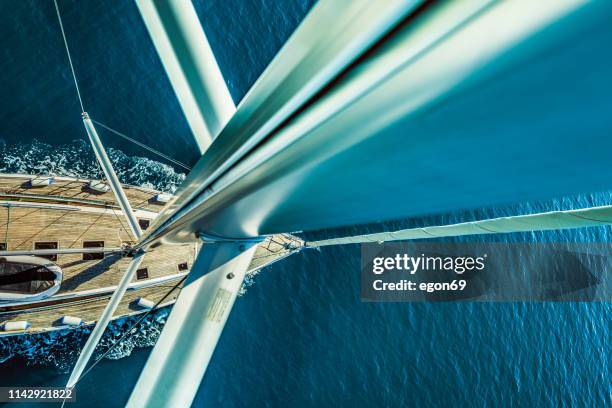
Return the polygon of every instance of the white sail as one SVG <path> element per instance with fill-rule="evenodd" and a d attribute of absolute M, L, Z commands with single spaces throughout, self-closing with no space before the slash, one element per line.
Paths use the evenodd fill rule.
<path fill-rule="evenodd" d="M 563 34 L 579 36 L 574 27 L 599 25 L 608 14 L 600 12 L 603 3 L 585 6 L 584 1 L 541 1 L 535 9 L 528 1 L 499 2 L 469 0 L 428 6 L 406 25 L 397 25 L 413 8 L 416 2 L 320 1 L 262 75 L 235 114 L 191 172 L 184 186 L 138 245 L 183 242 L 201 233 L 220 239 L 207 244 L 213 255 L 230 241 L 279 232 L 307 230 L 508 202 L 610 187 L 609 159 L 603 152 L 612 149 L 612 141 L 593 124 L 552 135 L 544 131 L 546 123 L 528 104 L 506 106 L 503 95 L 521 90 L 516 85 L 537 77 L 533 72 L 547 72 L 537 52 L 554 52 L 567 59 Z M 128 404 L 132 405 L 171 406 L 174 397 L 189 405 L 204 371 L 201 364 L 192 365 L 185 359 L 205 349 L 204 368 L 217 338 L 198 334 L 199 328 L 184 331 L 191 316 L 202 316 L 210 305 L 209 290 L 200 293 L 188 291 L 163 335 L 165 341 L 154 349 Z M 561 100 L 552 92 L 530 93 L 533 105 L 546 106 L 556 118 L 580 109 L 580 101 L 568 98 Z M 452 133 L 437 115 L 440 109 L 457 124 Z M 455 233 L 468 233 L 484 226 L 453 226 Z M 586 131 L 599 143 L 579 144 Z M 542 155 L 540 148 L 554 147 L 556 155 Z M 575 67 L 555 65 L 571 76 Z M 558 183 L 550 183 L 550 172 L 557 172 Z M 548 222 L 574 215 L 551 215 Z M 474 114 L 485 105 L 486 116 Z M 568 160 L 573 162 L 572 173 L 566 170 Z M 595 56 L 579 64 L 596 63 Z M 187 380 L 177 384 L 174 375 Z M 601 82 L 609 78 L 601 70 Z M 167 356 L 177 356 L 176 364 Z M 594 165 L 602 171 L 589 171 Z"/>
<path fill-rule="evenodd" d="M 198 230 L 207 230 L 187 224 L 184 231 L 176 234 L 163 224 L 184 224 L 190 219 L 203 217 L 198 213 L 204 208 L 200 205 L 215 189 L 214 184 L 221 174 L 233 175 L 232 168 L 250 153 L 294 114 L 327 86 L 422 2 L 417 0 L 391 0 L 380 3 L 362 0 L 343 0 L 338 2 L 332 1 L 319 1 L 314 7 L 247 94 L 234 115 L 190 173 L 173 200 L 163 210 L 144 238 L 145 244 L 164 235 L 164 242 L 178 241 L 188 239 Z M 207 231 L 221 236 L 246 238 L 265 234 L 258 232 L 226 231 L 222 233 Z M 256 219 L 259 210 L 234 213 L 238 218 L 247 217 L 252 221 L 239 220 L 243 225 L 261 221 Z M 268 197 L 259 204 L 268 202 L 281 203 Z M 299 230 L 288 228 L 282 232 Z"/>
<path fill-rule="evenodd" d="M 578 27 L 597 25 L 603 3 L 545 1 L 536 9 L 521 1 L 498 2 L 466 1 L 428 9 L 351 66 L 346 59 L 348 71 L 281 126 L 269 128 L 266 121 L 295 104 L 288 96 L 267 115 L 254 120 L 253 112 L 271 110 L 269 97 L 297 85 L 309 86 L 308 75 L 328 69 L 331 59 L 312 60 L 311 65 L 295 67 L 291 74 L 292 82 L 286 83 L 277 71 L 284 63 L 293 68 L 294 46 L 303 47 L 301 30 L 314 27 L 310 23 L 317 10 L 312 11 L 253 88 L 233 118 L 192 171 L 182 189 L 143 238 L 146 244 L 162 238 L 165 243 L 190 239 L 198 230 L 217 236 L 240 238 L 290 231 L 309 230 L 501 204 L 516 201 L 548 199 L 584 191 L 601 191 L 611 186 L 605 153 L 612 143 L 595 122 L 573 127 L 570 113 L 591 110 L 580 103 L 580 98 L 559 98 L 551 88 L 530 95 L 529 103 L 508 104 L 504 94 L 519 98 L 527 91 L 524 87 L 546 86 L 547 60 L 535 58 L 541 52 L 555 52 L 564 60 L 572 56 L 563 46 L 563 34 L 581 39 Z M 562 132 L 549 133 L 550 116 L 569 122 Z M 601 89 L 591 87 L 582 91 L 597 93 L 597 109 L 605 110 L 606 99 Z M 554 67 L 566 77 L 577 72 L 571 64 Z M 367 10 L 374 25 L 386 10 Z M 600 57 L 594 54 L 580 64 L 597 64 Z M 546 116 L 533 114 L 538 105 L 547 107 Z M 588 132 L 598 143 L 581 143 Z M 556 155 L 541 154 L 554 146 Z M 361 31 L 370 26 L 357 19 Z M 450 129 L 439 115 L 455 124 Z M 492 29 L 497 35 L 487 36 Z M 324 42 L 319 35 L 312 38 Z"/>
<path fill-rule="evenodd" d="M 139 9 L 203 155 L 177 197 L 157 197 L 169 205 L 144 237 L 91 121 L 84 113 L 84 123 L 98 159 L 137 240 L 137 252 L 91 335 L 68 383 L 74 387 L 148 247 L 205 239 L 204 249 L 131 398 L 130 405 L 189 404 L 209 361 L 253 252 L 236 250 L 254 238 L 285 231 L 308 230 L 534 199 L 544 199 L 570 193 L 610 188 L 608 156 L 612 143 L 598 123 L 586 121 L 580 128 L 562 125 L 582 118 L 567 115 L 588 110 L 603 111 L 610 98 L 596 97 L 606 91 L 576 84 L 575 98 L 559 98 L 561 91 L 545 88 L 550 70 L 541 54 L 567 62 L 555 65 L 556 73 L 569 81 L 579 77 L 581 67 L 598 63 L 598 52 L 572 62 L 568 48 L 580 42 L 580 33 L 605 25 L 606 2 L 542 0 L 535 9 L 529 2 L 477 0 L 425 3 L 415 0 L 391 0 L 379 2 L 360 0 L 320 1 L 253 87 L 234 116 L 234 106 L 191 2 L 136 0 Z M 610 206 L 467 222 L 311 242 L 310 246 L 597 226 L 612 223 Z M 74 249 L 26 251 L 31 254 L 94 252 L 110 249 Z M 592 69 L 593 83 L 608 81 L 606 69 Z M 548 132 L 550 116 L 556 119 L 555 134 Z M 39 188 L 51 183 L 49 179 L 30 183 Z M 192 316 L 214 317 L 193 323 Z M 95 183 L 91 187 L 103 192 L 107 186 Z M 70 64 L 82 108 L 74 67 Z M 579 107 L 587 99 L 591 105 Z"/>
<path fill-rule="evenodd" d="M 395 231 L 376 233 L 306 242 L 305 246 L 314 247 L 373 242 L 385 242 L 403 240 L 426 239 L 447 237 L 537 231 L 592 227 L 612 224 L 612 206 L 601 206 L 582 209 L 550 212 L 495 218 L 454 224 L 404 229 Z"/>

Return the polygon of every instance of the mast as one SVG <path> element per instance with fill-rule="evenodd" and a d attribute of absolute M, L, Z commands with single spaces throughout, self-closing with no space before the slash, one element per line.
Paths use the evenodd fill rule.
<path fill-rule="evenodd" d="M 127 404 L 128 407 L 151 406 L 189 406 L 205 372 L 241 285 L 248 265 L 253 255 L 257 241 L 261 239 L 257 234 L 234 239 L 227 235 L 209 235 L 193 229 L 185 238 L 191 240 L 195 232 L 204 242 L 187 281 L 180 293 L 161 335 L 148 360 Z M 369 1 L 357 2 L 352 5 L 346 4 L 346 20 L 353 23 L 349 31 L 342 24 L 337 27 L 342 36 L 331 50 L 336 52 L 339 47 L 342 52 L 326 54 L 329 64 L 315 63 L 320 49 L 307 47 L 314 34 L 320 38 L 320 21 L 314 21 L 298 41 L 304 41 L 305 56 L 302 64 L 294 60 L 290 64 L 310 71 L 311 75 L 293 77 L 297 82 L 288 82 L 281 95 L 257 95 L 255 107 L 264 110 L 262 115 L 253 114 L 241 116 L 238 121 L 248 118 L 263 121 L 258 123 L 257 136 L 262 137 L 291 114 L 292 108 L 296 109 L 330 80 L 361 51 L 374 42 L 388 29 L 389 21 L 395 21 L 414 7 L 415 1 L 393 1 L 378 9 L 384 9 L 376 19 L 376 23 L 364 29 L 362 22 L 372 18 Z M 206 177 L 194 169 L 190 182 L 182 190 L 182 199 L 200 198 L 193 194 L 192 186 L 206 186 Z M 217 138 L 200 160 L 204 163 L 210 157 L 215 171 L 220 171 L 219 164 L 224 164 L 216 155 L 225 145 Z M 281 79 L 289 80 L 294 72 L 276 64 L 277 72 L 265 78 L 275 83 Z M 334 3 L 324 3 L 323 7 L 317 7 L 319 18 L 335 20 Z M 230 141 L 237 148 L 245 149 L 256 144 L 251 140 L 241 138 L 250 135 L 245 132 Z M 280 104 L 286 98 L 290 99 L 289 106 L 261 104 L 267 97 Z M 143 0 L 136 0 L 146 21 L 142 5 L 150 6 L 163 3 Z M 182 215 L 167 207 L 169 218 L 176 214 L 179 224 Z M 161 226 L 160 236 L 171 235 L 172 231 Z M 141 247 L 149 245 L 146 238 L 137 245 Z M 191 6 L 177 1 L 169 4 Z M 334 26 L 331 20 L 324 26 Z M 202 207 L 198 199 L 195 208 Z M 153 42 L 160 40 L 152 34 Z M 320 45 L 329 45 L 328 40 Z M 171 243 L 173 237 L 166 236 Z M 253 218 L 258 218 L 253 214 L 248 214 Z M 352 20 L 357 15 L 360 19 Z"/>
<path fill-rule="evenodd" d="M 205 151 L 208 146 L 235 111 L 233 102 L 192 5 L 189 1 L 138 1 L 139 7 L 189 123 L 201 152 Z M 209 361 L 254 253 L 255 245 L 251 243 L 248 251 L 244 250 L 247 244 L 242 243 L 235 245 L 224 242 L 208 244 L 205 254 L 198 257 L 199 262 L 204 262 L 204 267 L 200 269 L 202 276 L 215 268 L 222 273 L 228 272 L 223 279 L 207 279 L 192 283 L 191 290 L 185 290 L 180 304 L 188 306 L 195 303 L 201 293 L 227 293 L 230 297 L 224 297 L 225 306 L 220 314 L 215 317 L 218 328 L 208 333 L 209 325 L 198 325 L 194 327 L 207 329 L 205 340 Z M 56 10 L 70 66 L 82 111 L 83 121 L 93 149 L 120 207 L 126 216 L 131 230 L 136 240 L 140 240 L 142 232 L 93 123 L 84 109 L 57 2 L 54 0 Z M 143 258 L 148 245 L 140 245 L 83 348 L 67 383 L 68 388 L 74 387 L 78 381 Z M 237 266 L 235 271 L 227 271 L 227 266 L 210 265 L 205 262 L 225 256 L 227 246 L 238 249 L 230 258 L 225 258 L 229 265 Z M 183 317 L 176 311 L 174 319 L 182 323 Z M 232 281 L 230 286 L 225 280 Z"/>
<path fill-rule="evenodd" d="M 80 353 L 67 384 L 68 388 L 74 387 L 78 381 L 114 313 L 125 293 L 129 284 L 141 263 L 144 257 L 144 250 L 140 249 L 134 256 L 112 295 Z M 142 232 L 141 228 L 108 156 L 93 124 L 87 113 L 83 111 L 82 116 L 86 131 L 97 159 L 121 208 L 127 219 L 130 229 L 136 240 L 140 239 Z"/>
<path fill-rule="evenodd" d="M 136 1 L 190 126 L 202 154 L 205 150 L 234 113 L 235 107 L 192 4 L 187 1 Z M 249 245 L 252 249 L 233 254 L 238 263 L 231 262 L 227 265 L 240 266 L 231 271 L 226 268 L 218 269 L 227 276 L 234 276 L 229 289 L 225 279 L 206 279 L 192 283 L 191 289 L 197 286 L 198 290 L 183 290 L 177 311 L 171 321 L 183 321 L 178 312 L 182 305 L 191 305 L 203 293 L 229 293 L 228 307 L 223 310 L 223 318 L 215 323 L 218 329 L 209 331 L 210 327 L 206 324 L 193 326 L 207 331 L 205 346 L 211 356 L 254 252 L 255 245 Z M 85 367 L 136 270 L 148 245 L 141 245 L 138 254 L 132 261 L 84 347 L 69 379 L 67 388 L 76 385 Z M 84 111 L 83 119 L 89 138 L 98 160 L 123 211 L 127 216 L 132 233 L 139 240 L 142 232 L 91 120 Z M 211 271 L 211 266 L 206 264 L 206 260 L 216 259 L 227 252 L 223 251 L 230 243 L 206 243 L 205 255 L 198 256 L 199 264 L 204 263 L 204 267 L 198 268 L 201 276 Z M 242 248 L 245 244 L 240 243 L 236 248 Z"/>

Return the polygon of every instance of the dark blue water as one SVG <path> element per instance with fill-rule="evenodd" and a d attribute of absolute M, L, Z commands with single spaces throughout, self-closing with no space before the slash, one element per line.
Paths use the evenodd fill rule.
<path fill-rule="evenodd" d="M 183 162 L 193 163 L 197 159 L 195 145 L 187 124 L 134 2 L 130 1 L 96 0 L 85 3 L 74 0 L 58 0 L 85 108 L 93 118 Z M 53 1 L 26 0 L 20 1 L 0 0 L 0 20 L 0 140 L 11 144 L 36 139 L 54 144 L 67 143 L 85 136 L 77 97 L 64 48 Z M 193 3 L 208 33 L 211 44 L 235 102 L 240 101 L 249 88 L 283 44 L 312 5 L 313 0 L 295 0 L 279 2 L 260 0 L 220 1 L 198 0 Z M 107 146 L 117 147 L 129 155 L 146 154 L 141 148 L 129 144 L 100 128 L 100 135 Z"/>
<path fill-rule="evenodd" d="M 611 304 L 607 303 L 449 304 L 360 303 L 359 247 L 349 246 L 304 252 L 261 272 L 235 306 L 193 406 L 244 407 L 361 406 L 611 406 L 610 357 Z M 1 71 L 0 136 L 6 143 L 0 146 L 0 170 L 96 176 L 92 152 L 79 140 L 83 135 L 79 111 L 50 1 L 0 2 Z M 81 2 L 60 0 L 68 36 L 74 40 L 75 66 L 80 74 L 85 103 L 92 116 L 176 158 L 195 160 L 188 128 L 132 2 Z M 196 1 L 196 6 L 235 100 L 239 101 L 310 7 L 311 1 Z M 79 402 L 73 406 L 103 407 L 124 405 L 146 359 L 150 345 L 163 325 L 166 311 L 161 312 L 111 356 L 117 360 L 104 360 L 78 384 Z M 1 385 L 64 385 L 81 335 L 69 334 L 1 344 L 0 356 L 8 359 L 0 366 Z M 361 232 L 555 209 L 612 203 L 609 192 L 544 202 L 457 213 L 342 230 L 318 232 L 318 236 Z M 183 179 L 179 171 L 103 133 L 123 182 L 173 190 Z M 515 241 L 543 241 L 611 242 L 611 228 L 592 228 L 587 230 L 510 235 L 493 239 Z M 106 345 L 130 324 L 129 320 L 116 323 L 105 335 Z"/>

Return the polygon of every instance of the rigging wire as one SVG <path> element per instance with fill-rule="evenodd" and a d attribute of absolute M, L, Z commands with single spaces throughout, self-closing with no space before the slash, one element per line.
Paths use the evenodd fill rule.
<path fill-rule="evenodd" d="M 141 316 L 138 321 L 137 321 L 126 330 L 120 338 L 116 341 L 98 358 L 94 362 L 81 376 L 79 380 L 75 384 L 75 386 L 103 359 L 121 343 L 127 336 L 131 335 L 134 329 L 151 313 L 158 308 L 159 305 L 176 289 L 184 282 L 188 275 L 185 275 L 159 300 L 155 304 L 155 305 Z"/>
<path fill-rule="evenodd" d="M 124 224 L 121 218 L 112 206 L 110 206 L 111 211 L 116 218 L 121 228 L 117 232 L 117 237 L 120 242 L 122 242 L 120 234 L 122 228 L 126 234 L 129 238 L 133 237 L 132 234 Z M 95 163 L 99 173 L 101 181 L 107 184 L 109 183 L 107 179 L 105 174 L 102 169 L 99 162 L 95 159 Z"/>
<path fill-rule="evenodd" d="M 115 134 L 159 156 L 179 166 L 184 168 L 189 171 L 191 170 L 191 167 L 177 160 L 146 145 L 118 131 L 98 121 L 91 119 L 94 123 Z"/>
<path fill-rule="evenodd" d="M 57 0 L 54 0 L 54 4 L 66 52 L 78 98 L 82 113 L 85 112 L 84 106 L 73 63 L 64 28 Z M 189 166 L 142 143 L 104 124 L 92 119 L 93 122 L 113 133 L 157 155 L 189 171 L 192 169 Z"/>
<path fill-rule="evenodd" d="M 54 0 L 55 9 L 56 11 L 62 36 L 66 51 L 69 63 L 77 94 L 82 113 L 85 111 L 81 95 L 74 68 L 70 52 L 65 33 L 57 0 Z"/>
<path fill-rule="evenodd" d="M 133 238 L 133 236 L 132 234 L 123 223 L 121 219 L 113 207 L 110 207 L 114 215 L 119 223 L 121 227 L 124 231 L 127 234 L 128 238 Z M 119 241 L 122 241 L 120 235 L 121 228 L 117 231 Z"/>
<path fill-rule="evenodd" d="M 158 308 L 159 305 L 176 289 L 185 281 L 188 275 L 185 275 L 169 290 L 166 293 L 161 299 L 156 302 L 154 306 L 142 315 L 139 320 L 134 323 L 129 329 L 125 331 L 121 337 L 116 341 L 97 359 L 94 362 L 80 377 L 74 385 L 73 388 L 75 388 L 82 379 L 103 359 L 123 341 L 128 335 L 132 334 L 132 331 L 151 313 Z M 63 399 L 61 407 L 63 408 L 65 404 L 67 398 Z"/>

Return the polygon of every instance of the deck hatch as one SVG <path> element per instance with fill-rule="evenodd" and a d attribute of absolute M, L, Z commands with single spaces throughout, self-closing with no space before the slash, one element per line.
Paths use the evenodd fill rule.
<path fill-rule="evenodd" d="M 150 220 L 146 219 L 138 219 L 138 222 L 140 227 L 143 231 L 147 229 L 148 228 L 150 224 Z"/>
<path fill-rule="evenodd" d="M 57 249 L 58 249 L 58 243 L 56 242 L 35 242 L 34 245 L 34 249 L 36 250 Z M 40 257 L 48 259 L 52 261 L 57 261 L 57 254 L 53 254 L 51 255 L 39 255 Z"/>
<path fill-rule="evenodd" d="M 148 268 L 141 268 L 136 271 L 136 276 L 138 280 L 145 279 L 146 279 L 149 277 L 148 272 Z"/>
<path fill-rule="evenodd" d="M 100 253 L 83 253 L 83 260 L 99 260 L 104 259 L 105 254 L 102 252 L 98 252 Z M 83 244 L 83 248 L 104 248 L 104 241 L 84 241 Z"/>

